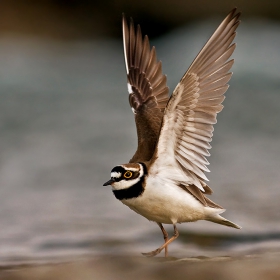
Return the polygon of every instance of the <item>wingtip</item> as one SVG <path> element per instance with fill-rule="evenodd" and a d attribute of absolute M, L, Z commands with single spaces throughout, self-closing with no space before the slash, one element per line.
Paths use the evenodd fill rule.
<path fill-rule="evenodd" d="M 235 18 L 237 22 L 238 20 L 239 22 L 239 17 L 240 17 L 242 12 L 240 11 L 237 12 L 237 7 L 234 7 L 228 14 L 226 18 L 229 18 L 231 20 Z"/>
<path fill-rule="evenodd" d="M 237 7 L 234 7 L 229 14 L 232 14 L 232 17 L 236 17 L 237 19 L 241 16 L 242 12 L 243 11 L 238 11 L 237 13 Z"/>
<path fill-rule="evenodd" d="M 122 27 L 124 28 L 125 25 L 127 25 L 127 22 L 125 13 L 123 11 L 122 16 Z"/>

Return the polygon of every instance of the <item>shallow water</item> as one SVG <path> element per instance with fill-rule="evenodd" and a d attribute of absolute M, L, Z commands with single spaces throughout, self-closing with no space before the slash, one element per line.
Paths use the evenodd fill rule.
<path fill-rule="evenodd" d="M 129 106 L 121 41 L 110 40 L 69 42 L 45 41 L 34 38 L 7 36 L 0 38 L 0 143 L 1 147 L 0 168 L 0 262 L 19 261 L 88 254 L 135 254 L 157 248 L 162 242 L 161 233 L 157 226 L 133 212 L 114 198 L 109 187 L 102 187 L 103 183 L 108 180 L 111 168 L 130 159 L 136 147 L 136 136 L 133 115 Z M 209 180 L 214 192 L 212 199 L 228 209 L 224 216 L 243 227 L 242 232 L 206 222 L 179 225 L 180 237 L 170 248 L 170 252 L 178 257 L 184 257 L 202 254 L 215 255 L 227 252 L 237 253 L 243 250 L 251 251 L 279 247 L 280 236 L 279 185 L 280 127 L 278 123 L 280 119 L 280 24 L 276 22 L 262 21 L 243 22 L 238 31 L 234 73 L 224 104 L 225 108 L 218 118 L 211 150 Z M 167 74 L 169 87 L 173 89 L 197 53 L 216 26 L 218 22 L 201 22 L 182 28 L 153 42 L 163 63 L 163 70 Z"/>

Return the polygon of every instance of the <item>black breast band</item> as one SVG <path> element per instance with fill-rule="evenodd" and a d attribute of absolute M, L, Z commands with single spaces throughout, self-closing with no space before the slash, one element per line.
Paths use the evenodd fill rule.
<path fill-rule="evenodd" d="M 132 186 L 126 189 L 114 190 L 113 191 L 114 194 L 117 199 L 121 200 L 125 199 L 129 199 L 138 197 L 143 194 L 144 189 L 142 185 L 143 180 L 140 180 L 139 182 Z"/>

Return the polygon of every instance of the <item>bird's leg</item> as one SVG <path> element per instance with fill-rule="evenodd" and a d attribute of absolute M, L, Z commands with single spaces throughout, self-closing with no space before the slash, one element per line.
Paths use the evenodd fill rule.
<path fill-rule="evenodd" d="M 173 225 L 174 229 L 174 235 L 163 244 L 162 246 L 155 250 L 147 253 L 141 253 L 145 256 L 150 257 L 156 256 L 158 254 L 165 248 L 173 241 L 179 236 L 179 233 L 175 224 Z M 160 223 L 160 227 L 162 227 L 163 229 L 163 227 Z M 166 232 L 165 229 L 164 231 Z"/>
<path fill-rule="evenodd" d="M 159 226 L 163 234 L 164 239 L 165 243 L 168 241 L 168 234 L 161 223 L 157 223 Z M 169 256 L 168 255 L 168 246 L 166 246 L 165 249 L 165 257 Z"/>

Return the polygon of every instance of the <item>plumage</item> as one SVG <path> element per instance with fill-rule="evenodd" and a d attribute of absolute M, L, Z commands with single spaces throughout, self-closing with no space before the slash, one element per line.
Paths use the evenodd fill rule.
<path fill-rule="evenodd" d="M 130 162 L 149 161 L 153 154 L 156 145 L 161 124 L 164 110 L 168 100 L 168 94 L 169 90 L 166 84 L 166 76 L 162 74 L 162 69 L 161 62 L 157 60 L 156 51 L 154 47 L 150 48 L 148 37 L 146 35 L 143 40 L 140 27 L 138 24 L 136 33 L 132 19 L 130 21 L 130 25 L 128 26 L 125 18 L 123 15 L 123 37 L 125 64 L 128 82 L 132 90 L 129 96 L 129 102 L 135 114 L 135 120 L 137 129 L 138 141 L 138 149 Z M 146 152 L 140 152 L 144 150 Z"/>
<path fill-rule="evenodd" d="M 236 46 L 233 42 L 239 22 L 240 13 L 233 9 L 216 30 L 196 57 L 174 90 L 170 98 L 168 96 L 167 78 L 162 73 L 162 62 L 157 60 L 155 47 L 150 48 L 148 37 L 143 38 L 139 24 L 135 29 L 132 19 L 128 25 L 124 16 L 122 23 L 125 66 L 127 75 L 129 102 L 134 114 L 138 138 L 138 148 L 129 163 L 117 166 L 111 170 L 111 179 L 103 185 L 111 185 L 116 198 L 136 212 L 150 220 L 156 222 L 162 230 L 165 242 L 161 247 L 154 251 L 144 254 L 148 256 L 155 256 L 164 249 L 167 257 L 167 246 L 180 235 L 176 227 L 177 223 L 205 220 L 236 228 L 241 228 L 219 215 L 226 210 L 205 196 L 212 194 L 212 189 L 204 182 L 208 180 L 204 172 L 209 172 L 207 159 L 214 130 L 213 126 L 217 121 L 217 115 L 223 108 L 224 94 L 228 88 L 228 82 L 232 75 L 230 71 L 234 61 L 230 58 Z M 174 224 L 174 236 L 169 239 L 161 223 Z"/>

